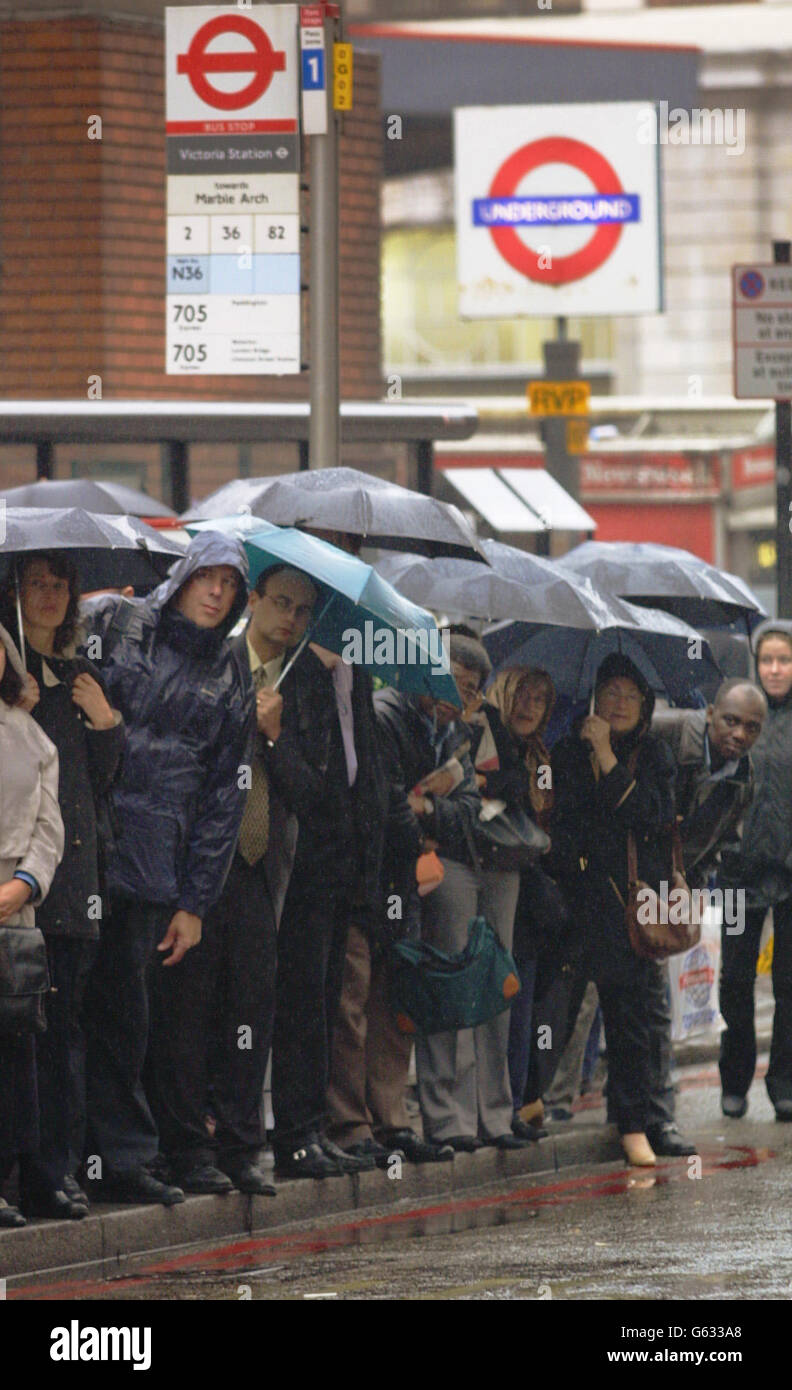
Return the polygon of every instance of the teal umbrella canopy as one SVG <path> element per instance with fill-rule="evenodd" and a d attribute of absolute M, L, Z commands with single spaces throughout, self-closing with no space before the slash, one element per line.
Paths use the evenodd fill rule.
<path fill-rule="evenodd" d="M 309 629 L 309 639 L 343 656 L 349 664 L 361 665 L 382 681 L 405 692 L 419 692 L 461 707 L 462 701 L 450 671 L 447 649 L 433 616 L 401 595 L 369 565 L 326 541 L 291 528 L 280 528 L 246 514 L 187 524 L 187 531 L 218 530 L 241 537 L 250 562 L 250 583 L 253 588 L 261 574 L 274 566 L 286 564 L 305 573 L 314 581 L 319 595 Z"/>

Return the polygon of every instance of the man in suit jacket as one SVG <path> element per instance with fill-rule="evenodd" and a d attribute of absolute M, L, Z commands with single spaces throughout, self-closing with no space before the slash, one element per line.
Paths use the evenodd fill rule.
<path fill-rule="evenodd" d="M 340 996 L 349 924 L 365 921 L 381 894 L 381 867 L 389 794 L 376 731 L 370 677 L 333 654 L 313 645 L 302 652 L 283 681 L 282 730 L 269 750 L 268 765 L 271 783 L 296 815 L 299 827 L 294 866 L 280 922 L 272 1078 L 276 1174 L 287 1177 L 322 1177 L 374 1168 L 374 1159 L 344 1154 L 326 1135 L 327 1097 L 332 1035 Z"/>
<path fill-rule="evenodd" d="M 169 1157 L 186 1192 L 226 1192 L 233 1186 L 249 1194 L 275 1195 L 258 1163 L 262 1141 L 260 1105 L 274 1019 L 278 925 L 294 858 L 297 830 L 296 818 L 277 793 L 268 774 L 268 759 L 281 734 L 282 696 L 274 688 L 290 651 L 303 639 L 318 593 L 307 575 L 281 564 L 263 572 L 248 600 L 250 615 L 246 629 L 230 641 L 238 663 L 249 670 L 256 693 L 256 734 L 241 772 L 249 789 L 238 843 L 221 897 L 207 919 L 203 939 L 185 963 L 193 977 L 194 998 L 204 1006 L 193 1049 L 195 1114 L 168 1117 Z M 216 1131 L 211 1139 L 206 1131 L 205 1119 L 210 1091 Z"/>

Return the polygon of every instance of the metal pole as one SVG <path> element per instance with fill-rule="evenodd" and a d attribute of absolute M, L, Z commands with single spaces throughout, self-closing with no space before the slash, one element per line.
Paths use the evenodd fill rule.
<path fill-rule="evenodd" d="M 327 134 L 309 136 L 311 194 L 310 199 L 310 391 L 309 464 L 311 468 L 338 466 L 340 459 L 340 391 L 338 325 L 338 272 L 339 250 L 338 215 L 338 124 L 332 101 L 332 62 L 334 22 L 325 20 L 328 118 Z"/>
<path fill-rule="evenodd" d="M 54 443 L 50 440 L 38 442 L 36 446 L 36 474 L 37 480 L 51 480 L 53 476 L 54 450 Z"/>
<path fill-rule="evenodd" d="M 792 524 L 792 411 L 792 406 L 789 401 L 778 400 L 776 404 L 776 555 L 777 587 L 777 616 L 784 618 L 792 617 Z M 792 257 L 792 244 L 788 241 L 775 241 L 773 245 L 774 263 L 788 265 Z"/>

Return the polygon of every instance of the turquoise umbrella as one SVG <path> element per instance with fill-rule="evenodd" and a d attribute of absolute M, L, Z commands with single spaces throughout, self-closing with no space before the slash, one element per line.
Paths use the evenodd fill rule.
<path fill-rule="evenodd" d="M 281 528 L 245 513 L 186 525 L 188 532 L 212 530 L 240 536 L 249 557 L 251 587 L 266 568 L 285 563 L 308 574 L 316 584 L 319 596 L 309 628 L 292 661 L 306 641 L 313 641 L 343 656 L 348 663 L 362 666 L 381 681 L 405 692 L 419 692 L 461 707 L 462 701 L 450 671 L 447 648 L 433 616 L 398 593 L 371 566 L 326 541 L 292 528 Z"/>

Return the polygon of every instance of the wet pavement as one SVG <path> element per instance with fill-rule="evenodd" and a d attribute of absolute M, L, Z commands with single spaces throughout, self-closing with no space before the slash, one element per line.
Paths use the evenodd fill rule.
<path fill-rule="evenodd" d="M 123 1278 L 107 1281 L 87 1279 L 74 1285 L 72 1296 L 82 1299 L 149 1300 L 598 1300 L 783 1300 L 792 1297 L 792 1127 L 776 1123 L 761 1080 L 753 1084 L 749 1116 L 738 1123 L 721 1118 L 716 1070 L 682 1072 L 678 1111 L 681 1127 L 700 1144 L 700 1160 L 661 1160 L 655 1170 L 637 1170 L 615 1163 L 522 1176 L 416 1209 L 413 1203 L 331 1219 L 321 1230 L 308 1223 L 271 1235 L 216 1243 L 210 1247 L 140 1257 Z M 573 1120 L 574 1127 L 599 1126 L 605 1114 L 593 1103 Z M 64 1297 L 45 1286 L 11 1291 L 10 1298 Z"/>

